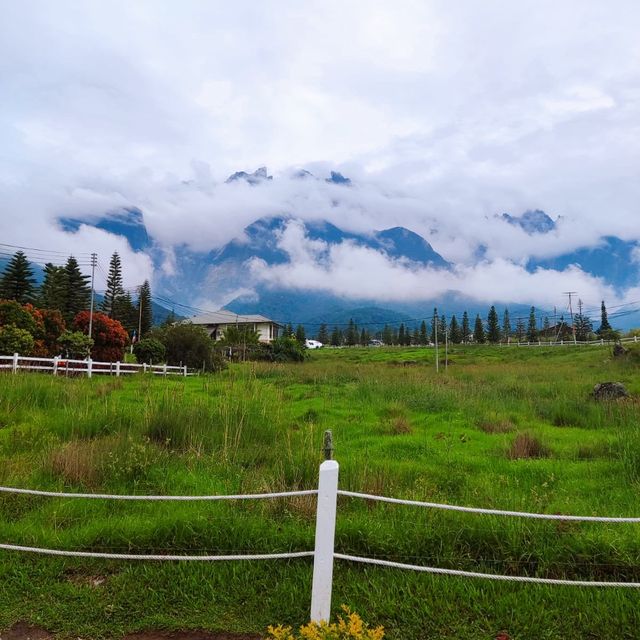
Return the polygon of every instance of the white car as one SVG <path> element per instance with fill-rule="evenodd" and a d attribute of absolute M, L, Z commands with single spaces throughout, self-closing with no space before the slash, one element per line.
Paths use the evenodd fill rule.
<path fill-rule="evenodd" d="M 323 343 L 320 342 L 315 340 L 307 339 L 306 338 L 305 343 L 306 348 L 311 349 L 318 349 L 324 347 Z"/>

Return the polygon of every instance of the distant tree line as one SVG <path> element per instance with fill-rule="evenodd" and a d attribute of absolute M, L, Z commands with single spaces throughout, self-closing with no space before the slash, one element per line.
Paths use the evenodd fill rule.
<path fill-rule="evenodd" d="M 582 303 L 579 301 L 579 312 L 573 315 L 573 323 L 562 315 L 552 322 L 548 316 L 538 317 L 535 307 L 531 307 L 528 316 L 512 318 L 508 308 L 504 308 L 501 319 L 494 305 L 490 307 L 485 319 L 478 313 L 472 325 L 468 312 L 464 310 L 460 322 L 455 314 L 449 318 L 444 314 L 439 314 L 436 308 L 429 322 L 423 320 L 419 323 L 385 324 L 381 330 L 371 331 L 366 327 L 359 327 L 352 318 L 344 329 L 336 324 L 330 329 L 326 323 L 320 325 L 315 339 L 326 345 L 337 346 L 366 346 L 373 340 L 378 340 L 387 345 L 410 346 L 422 346 L 448 342 L 453 344 L 486 343 L 496 344 L 500 343 L 572 340 L 574 336 L 577 341 L 587 341 L 601 338 L 614 341 L 620 335 L 610 325 L 604 300 L 602 301 L 600 327 L 594 332 L 592 320 L 582 312 Z M 304 337 L 304 327 L 300 324 L 296 331 L 289 324 L 285 330 L 285 334 Z"/>

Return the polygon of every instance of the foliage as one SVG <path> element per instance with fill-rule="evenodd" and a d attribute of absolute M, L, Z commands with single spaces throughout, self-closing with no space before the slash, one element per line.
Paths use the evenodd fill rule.
<path fill-rule="evenodd" d="M 89 308 L 91 292 L 88 282 L 90 278 L 82 273 L 77 260 L 71 255 L 64 266 L 65 272 L 66 291 L 64 308 L 60 309 L 67 325 L 71 324 L 78 313 Z"/>
<path fill-rule="evenodd" d="M 33 300 L 35 292 L 35 280 L 33 276 L 33 271 L 27 258 L 23 251 L 17 251 L 7 264 L 0 278 L 0 298 L 14 300 L 23 304 Z"/>
<path fill-rule="evenodd" d="M 125 347 L 128 343 L 128 335 L 119 321 L 112 319 L 100 312 L 93 312 L 92 336 L 94 343 L 90 353 L 93 360 L 108 362 L 123 361 Z M 90 311 L 82 311 L 76 315 L 73 324 L 74 329 L 89 335 Z"/>
<path fill-rule="evenodd" d="M 538 333 L 536 319 L 535 311 L 535 307 L 532 306 L 530 310 L 526 336 L 527 340 L 531 342 L 538 340 Z"/>
<path fill-rule="evenodd" d="M 218 369 L 220 361 L 219 356 L 214 356 L 214 343 L 205 329 L 199 326 L 186 322 L 169 326 L 159 327 L 150 332 L 149 337 L 159 340 L 165 346 L 167 365 L 185 365 L 191 368 L 208 371 L 214 371 Z"/>
<path fill-rule="evenodd" d="M 257 345 L 259 342 L 259 333 L 252 326 L 245 324 L 241 324 L 237 325 L 230 325 L 225 328 L 223 337 L 218 343 L 223 346 L 238 347 L 244 347 L 252 345 Z"/>
<path fill-rule="evenodd" d="M 324 345 L 329 344 L 330 338 L 327 325 L 325 323 L 321 323 L 317 336 L 317 340 Z"/>
<path fill-rule="evenodd" d="M 282 337 L 274 340 L 271 344 L 272 359 L 276 362 L 302 362 L 307 355 L 307 351 L 303 345 L 294 338 Z"/>
<path fill-rule="evenodd" d="M 486 339 L 484 327 L 480 315 L 478 314 L 475 321 L 473 336 L 474 342 L 480 344 L 485 343 Z"/>
<path fill-rule="evenodd" d="M 487 321 L 487 339 L 489 343 L 496 344 L 500 342 L 501 334 L 498 316 L 495 306 L 492 305 L 490 308 Z"/>
<path fill-rule="evenodd" d="M 27 356 L 31 355 L 34 349 L 35 342 L 33 336 L 25 329 L 19 328 L 14 325 L 5 325 L 0 327 L 0 355 L 11 355 L 15 353 Z"/>
<path fill-rule="evenodd" d="M 118 253 L 114 252 L 111 257 L 105 292 L 101 307 L 102 311 L 112 319 L 116 317 L 118 311 L 117 304 L 119 299 L 124 295 L 122 275 L 122 269 L 121 260 Z"/>
<path fill-rule="evenodd" d="M 319 623 L 311 622 L 299 628 L 299 632 L 295 633 L 290 627 L 280 625 L 268 627 L 268 640 L 382 640 L 385 634 L 382 626 L 372 628 L 356 613 L 351 611 L 347 606 L 343 605 L 342 608 L 346 616 L 338 615 L 338 620 L 335 624 L 324 621 Z"/>
<path fill-rule="evenodd" d="M 166 354 L 166 350 L 164 344 L 157 339 L 153 338 L 144 338 L 133 345 L 133 350 L 138 362 L 151 364 L 154 363 L 160 363 L 164 361 Z"/>
<path fill-rule="evenodd" d="M 0 300 L 0 327 L 12 325 L 17 328 L 25 330 L 34 336 L 38 332 L 39 328 L 34 314 L 30 312 L 31 307 L 27 307 L 14 300 Z"/>
<path fill-rule="evenodd" d="M 306 338 L 306 334 L 304 326 L 302 324 L 298 324 L 296 328 L 295 337 L 298 342 L 303 345 L 305 344 Z"/>
<path fill-rule="evenodd" d="M 90 355 L 94 342 L 92 338 L 80 331 L 64 331 L 57 340 L 57 344 L 64 357 L 74 359 L 85 359 Z"/>
<path fill-rule="evenodd" d="M 56 309 L 40 309 L 39 314 L 42 319 L 43 331 L 43 335 L 42 342 L 46 355 L 52 357 L 58 354 L 58 341 L 66 329 L 64 320 L 60 311 Z"/>
<path fill-rule="evenodd" d="M 64 310 L 66 306 L 67 290 L 67 277 L 65 267 L 61 266 L 56 266 L 51 263 L 46 263 L 44 269 L 44 279 L 41 285 L 37 299 L 39 307 L 46 309 L 60 310 Z"/>
<path fill-rule="evenodd" d="M 152 328 L 153 322 L 153 315 L 151 291 L 149 281 L 146 279 L 140 288 L 138 303 L 136 311 L 140 320 L 140 333 L 138 339 L 148 335 Z"/>

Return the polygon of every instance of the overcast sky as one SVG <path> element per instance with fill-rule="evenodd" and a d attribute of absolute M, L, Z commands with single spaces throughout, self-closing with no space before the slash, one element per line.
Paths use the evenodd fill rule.
<path fill-rule="evenodd" d="M 424 235 L 444 257 L 460 265 L 457 277 L 490 300 L 492 287 L 518 289 L 527 277 L 519 266 L 529 255 L 548 256 L 596 243 L 603 234 L 640 240 L 640 4 L 634 0 L 601 2 L 565 1 L 410 2 L 225 2 L 182 0 L 3 2 L 0 44 L 0 242 L 78 252 L 97 251 L 105 264 L 114 249 L 122 252 L 131 285 L 152 272 L 149 259 L 128 249 L 125 242 L 88 227 L 72 238 L 54 228 L 58 215 L 91 216 L 133 205 L 142 209 L 154 240 L 167 247 L 183 243 L 198 251 L 223 245 L 257 217 L 285 213 L 307 218 L 326 218 L 343 227 L 364 232 L 400 224 Z M 516 214 L 538 208 L 561 220 L 556 233 L 531 237 L 494 217 L 506 211 Z M 605 285 L 573 269 L 552 282 L 559 292 L 581 286 L 595 297 L 613 294 Z M 224 179 L 235 170 L 252 170 L 265 164 L 275 180 L 262 186 L 224 185 Z M 289 177 L 300 167 L 322 177 L 337 169 L 354 180 L 352 189 Z M 388 290 L 388 278 L 406 275 L 403 288 L 411 289 L 411 271 L 385 260 L 378 265 L 380 291 Z M 336 273 L 368 262 L 345 246 L 335 256 Z M 263 273 L 262 278 L 286 284 L 295 280 L 295 270 Z M 301 236 L 298 257 L 307 267 L 316 268 Z M 544 273 L 529 279 L 531 291 L 546 286 Z M 479 243 L 487 246 L 486 261 L 473 265 Z"/>

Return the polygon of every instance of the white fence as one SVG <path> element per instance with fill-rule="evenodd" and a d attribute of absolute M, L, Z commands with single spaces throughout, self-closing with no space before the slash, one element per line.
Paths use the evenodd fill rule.
<path fill-rule="evenodd" d="M 141 372 L 164 376 L 171 375 L 188 376 L 187 366 L 154 365 L 119 362 L 100 362 L 89 359 L 83 360 L 62 358 L 26 357 L 14 352 L 13 356 L 0 356 L 0 370 L 10 370 L 14 374 L 20 371 L 35 371 L 52 373 L 54 376 L 85 375 L 90 378 L 94 375 L 111 375 L 117 377 Z"/>
<path fill-rule="evenodd" d="M 517 346 L 521 347 L 532 346 L 610 346 L 616 343 L 638 343 L 639 341 L 638 336 L 633 336 L 631 337 L 621 338 L 615 341 L 602 339 L 587 341 L 574 341 L 573 339 L 552 341 L 539 340 L 533 341 L 512 341 L 507 343 L 503 342 L 497 343 L 501 346 Z"/>
<path fill-rule="evenodd" d="M 572 580 L 497 574 L 424 566 L 344 554 L 335 550 L 335 537 L 338 496 L 382 502 L 411 507 L 446 510 L 476 514 L 564 521 L 574 521 L 608 523 L 640 523 L 640 517 L 614 517 L 547 514 L 475 508 L 386 497 L 340 490 L 338 486 L 339 464 L 333 460 L 327 460 L 320 465 L 318 489 L 258 494 L 185 496 L 179 495 L 128 495 L 54 492 L 0 486 L 0 492 L 60 498 L 101 499 L 139 501 L 211 501 L 273 499 L 297 496 L 317 495 L 316 521 L 314 550 L 279 553 L 226 555 L 186 555 L 109 553 L 51 549 L 2 543 L 0 549 L 56 556 L 111 559 L 133 561 L 243 561 L 293 559 L 314 557 L 311 602 L 311 621 L 329 620 L 330 616 L 334 560 L 338 560 L 434 574 L 498 581 L 592 587 L 640 588 L 640 583 L 608 581 Z"/>

